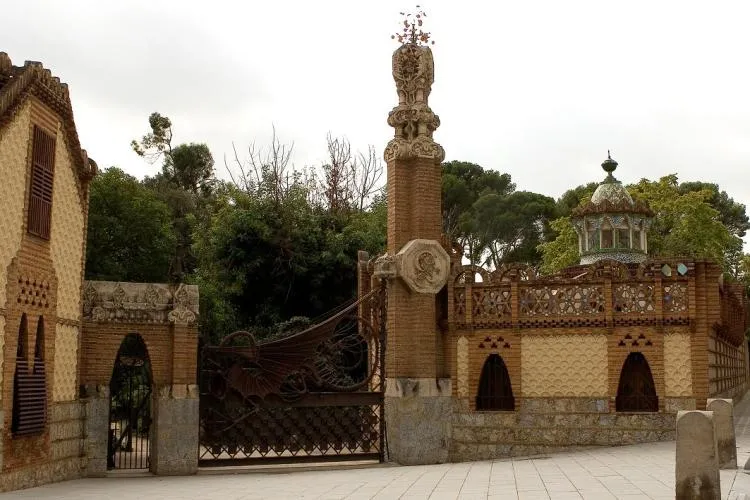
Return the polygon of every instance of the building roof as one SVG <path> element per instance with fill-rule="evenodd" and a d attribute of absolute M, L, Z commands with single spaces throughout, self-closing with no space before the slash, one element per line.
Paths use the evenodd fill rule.
<path fill-rule="evenodd" d="M 602 183 L 596 189 L 591 198 L 590 202 L 578 208 L 573 211 L 573 216 L 577 217 L 589 214 L 604 213 L 640 214 L 648 217 L 652 217 L 653 213 L 646 203 L 633 199 L 625 187 L 612 174 L 617 167 L 618 163 L 612 159 L 608 151 L 608 158 L 602 163 L 602 167 L 608 174 Z"/>
<path fill-rule="evenodd" d="M 52 76 L 50 70 L 43 67 L 42 63 L 33 61 L 26 61 L 23 66 L 14 66 L 8 54 L 0 51 L 0 131 L 13 120 L 15 115 L 29 96 L 34 96 L 59 115 L 62 121 L 62 126 L 73 161 L 80 181 L 86 183 L 96 174 L 97 168 L 96 163 L 88 157 L 86 151 L 81 148 L 73 117 L 73 112 L 67 84 L 61 82 L 59 78 Z"/>

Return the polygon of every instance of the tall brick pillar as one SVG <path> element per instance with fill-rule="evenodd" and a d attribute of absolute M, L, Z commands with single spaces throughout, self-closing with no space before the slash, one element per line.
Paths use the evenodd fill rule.
<path fill-rule="evenodd" d="M 434 77 L 433 57 L 430 49 L 413 41 L 400 46 L 393 54 L 392 67 L 400 103 L 389 113 L 388 122 L 395 130 L 395 135 L 386 148 L 388 204 L 388 253 L 377 260 L 375 266 L 375 276 L 389 279 L 388 296 L 386 371 L 386 421 L 390 458 L 402 464 L 421 464 L 440 463 L 448 460 L 448 443 L 450 434 L 451 394 L 450 379 L 439 379 L 435 295 L 446 283 L 450 265 L 448 255 L 439 243 L 441 232 L 441 163 L 444 157 L 443 148 L 433 140 L 432 135 L 441 122 L 427 104 Z"/>

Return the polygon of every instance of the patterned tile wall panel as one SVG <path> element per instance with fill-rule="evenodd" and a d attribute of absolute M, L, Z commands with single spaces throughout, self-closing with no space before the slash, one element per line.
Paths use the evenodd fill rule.
<path fill-rule="evenodd" d="M 0 131 L 0 190 L 0 200 L 3 208 L 0 212 L 0 271 L 0 307 L 4 307 L 6 303 L 6 275 L 8 266 L 20 247 L 23 227 L 27 159 L 30 136 L 30 104 L 23 106 L 16 116 L 15 120 Z"/>
<path fill-rule="evenodd" d="M 60 131 L 58 135 L 53 198 L 52 229 L 50 241 L 52 257 L 58 281 L 57 306 L 57 317 L 74 320 L 80 320 L 81 312 L 82 258 L 84 231 L 84 214 L 82 209 L 74 171 L 64 139 L 64 134 Z"/>
<path fill-rule="evenodd" d="M 523 397 L 562 397 L 607 396 L 608 370 L 607 343 L 606 336 L 602 334 L 586 335 L 527 335 L 522 338 L 522 347 L 521 364 Z"/>
<path fill-rule="evenodd" d="M 665 396 L 692 396 L 691 347 L 689 334 L 681 333 L 669 333 L 664 336 L 664 358 L 665 392 Z"/>
<path fill-rule="evenodd" d="M 56 324 L 54 372 L 53 401 L 70 401 L 76 399 L 76 385 L 77 355 L 79 328 L 74 326 Z"/>
<path fill-rule="evenodd" d="M 468 340 L 465 336 L 461 336 L 457 341 L 457 393 L 458 397 L 468 397 L 469 393 L 469 361 Z"/>

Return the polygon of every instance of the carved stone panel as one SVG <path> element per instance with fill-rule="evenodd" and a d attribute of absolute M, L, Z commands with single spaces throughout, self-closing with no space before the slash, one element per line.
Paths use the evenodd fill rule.
<path fill-rule="evenodd" d="M 398 274 L 412 290 L 418 293 L 435 294 L 439 292 L 447 281 L 450 268 L 450 259 L 447 253 L 436 240 L 416 239 L 407 243 L 396 255 Z"/>
<path fill-rule="evenodd" d="M 198 286 L 181 284 L 176 287 L 166 284 L 89 281 L 84 283 L 83 302 L 83 316 L 85 320 L 100 322 L 174 323 L 185 324 L 194 322 L 198 314 Z"/>

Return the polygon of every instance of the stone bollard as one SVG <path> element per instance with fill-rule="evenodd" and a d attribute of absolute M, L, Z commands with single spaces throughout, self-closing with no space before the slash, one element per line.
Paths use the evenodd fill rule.
<path fill-rule="evenodd" d="M 737 469 L 737 453 L 733 414 L 733 403 L 731 399 L 707 399 L 707 411 L 713 411 L 720 468 L 725 469 Z"/>
<path fill-rule="evenodd" d="M 676 468 L 676 500 L 720 499 L 720 479 L 718 453 L 713 412 L 707 411 L 678 411 L 677 418 Z"/>

